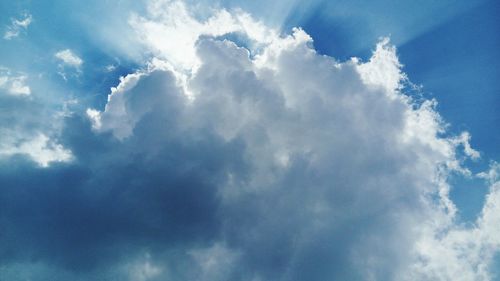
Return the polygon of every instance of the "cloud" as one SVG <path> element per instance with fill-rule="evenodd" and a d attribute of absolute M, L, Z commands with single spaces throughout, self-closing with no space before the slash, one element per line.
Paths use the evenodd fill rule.
<path fill-rule="evenodd" d="M 26 84 L 27 76 L 23 74 L 13 74 L 9 69 L 0 67 L 0 89 L 6 90 L 6 93 L 10 95 L 27 96 L 31 94 L 31 88 Z"/>
<path fill-rule="evenodd" d="M 47 104 L 39 96 L 33 95 L 30 86 L 25 83 L 29 76 L 23 73 L 17 73 L 7 68 L 0 68 L 0 139 L 0 162 L 17 157 L 27 157 L 42 167 L 47 167 L 54 162 L 67 162 L 72 159 L 71 152 L 56 142 L 56 137 L 61 118 L 60 114 L 62 110 L 54 109 L 50 109 L 51 105 Z"/>
<path fill-rule="evenodd" d="M 32 15 L 27 13 L 26 13 L 19 19 L 13 19 L 11 20 L 11 24 L 7 27 L 3 38 L 6 40 L 10 40 L 14 38 L 20 36 L 21 32 L 26 31 L 29 26 L 32 22 Z"/>
<path fill-rule="evenodd" d="M 9 146 L 4 143 L 0 147 L 0 156 L 10 156 L 18 154 L 23 154 L 27 155 L 33 159 L 38 164 L 43 167 L 48 167 L 51 162 L 68 162 L 71 158 L 71 152 L 64 148 L 59 144 L 55 144 L 50 142 L 48 137 L 42 134 L 32 139 L 23 142 L 17 145 L 13 145 Z"/>
<path fill-rule="evenodd" d="M 114 72 L 112 71 L 116 70 L 117 66 L 116 65 L 110 64 L 111 65 L 107 65 L 105 68 L 106 72 Z"/>
<path fill-rule="evenodd" d="M 499 180 L 500 178 L 500 163 L 494 161 L 490 164 L 490 168 L 489 171 L 485 172 L 481 172 L 477 174 L 477 177 L 481 178 L 491 183 L 491 184 Z"/>
<path fill-rule="evenodd" d="M 403 72 L 395 49 L 387 39 L 381 39 L 367 63 L 355 58 L 345 61 L 318 54 L 309 35 L 298 27 L 285 36 L 264 26 L 243 12 L 216 10 L 214 16 L 201 20 L 191 14 L 188 5 L 173 1 L 152 1 L 147 15 L 131 17 L 131 23 L 152 55 L 151 60 L 140 69 L 121 78 L 119 84 L 113 88 L 103 109 L 87 108 L 84 117 L 76 113 L 68 115 L 53 141 L 38 136 L 35 154 L 44 155 L 46 150 L 59 151 L 59 160 L 72 152 L 70 163 L 56 163 L 58 157 L 44 158 L 49 167 L 40 169 L 25 159 L 11 159 L 0 168 L 0 224 L 5 231 L 0 237 L 0 273 L 10 280 L 20 280 L 15 273 L 35 272 L 38 279 L 73 280 L 104 279 L 141 280 L 436 280 L 491 278 L 491 262 L 499 247 L 497 239 L 498 185 L 493 183 L 481 217 L 472 228 L 456 224 L 456 208 L 448 195 L 451 187 L 446 180 L 453 174 L 466 171 L 462 161 L 480 156 L 469 144 L 470 135 L 449 136 L 432 100 L 417 101 L 405 93 L 406 76 Z"/>
<path fill-rule="evenodd" d="M 63 79 L 67 81 L 68 77 L 67 68 L 69 68 L 76 71 L 77 72 L 72 75 L 78 76 L 81 72 L 81 67 L 84 62 L 84 61 L 71 50 L 70 49 L 66 49 L 55 53 L 54 56 L 56 58 L 61 62 L 58 66 L 59 69 L 58 73 Z"/>
<path fill-rule="evenodd" d="M 497 178 L 488 178 L 490 185 L 490 189 L 480 216 L 471 227 L 448 225 L 441 226 L 438 232 L 434 229 L 420 241 L 417 246 L 419 250 L 419 259 L 413 266 L 412 276 L 406 279 L 413 280 L 495 280 L 492 271 L 494 258 L 498 253 L 500 249 L 500 183 Z M 494 175 L 498 167 L 494 162 L 489 171 L 480 175 Z"/>
<path fill-rule="evenodd" d="M 75 54 L 70 49 L 67 49 L 56 52 L 54 56 L 58 59 L 65 65 L 76 68 L 80 67 L 83 63 L 83 60 Z"/>
<path fill-rule="evenodd" d="M 210 17 L 204 21 L 199 21 L 193 17 L 191 11 L 187 8 L 185 3 L 180 1 L 172 1 L 154 0 L 149 3 L 148 8 L 150 18 L 146 18 L 138 15 L 134 15 L 130 18 L 129 23 L 134 29 L 144 45 L 158 57 L 166 59 L 173 63 L 174 66 L 183 70 L 195 68 L 198 62 L 196 54 L 195 45 L 200 36 L 219 36 L 231 33 L 240 32 L 242 33 L 255 43 L 267 43 L 275 36 L 277 31 L 267 28 L 263 24 L 252 19 L 250 15 L 241 11 L 232 15 L 227 10 L 218 10 Z M 159 33 L 165 36 L 155 36 Z"/>

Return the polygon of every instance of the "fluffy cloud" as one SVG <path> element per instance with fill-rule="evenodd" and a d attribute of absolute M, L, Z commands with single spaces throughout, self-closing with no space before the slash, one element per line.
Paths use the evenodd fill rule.
<path fill-rule="evenodd" d="M 239 12 L 234 15 L 225 10 L 217 10 L 207 21 L 199 21 L 193 17 L 184 2 L 176 1 L 154 0 L 148 4 L 149 17 L 145 18 L 137 15 L 133 15 L 130 20 L 130 25 L 134 28 L 144 45 L 159 58 L 167 59 L 177 68 L 184 70 L 194 70 L 199 62 L 195 47 L 197 40 L 203 36 L 209 36 L 213 37 L 236 33 L 241 34 L 253 43 L 268 43 L 277 35 L 275 30 L 266 28 L 263 24 L 252 19 L 249 14 L 243 12 Z M 164 36 L 155 36 L 160 33 Z"/>
<path fill-rule="evenodd" d="M 403 72 L 394 47 L 385 38 L 378 43 L 370 60 L 365 63 L 356 58 L 343 62 L 316 53 L 311 37 L 299 28 L 283 36 L 241 12 L 215 11 L 213 16 L 201 21 L 192 15 L 183 3 L 172 1 L 151 1 L 149 17 L 132 16 L 131 22 L 154 57 L 144 68 L 125 76 L 111 91 L 104 109 L 86 109 L 87 120 L 75 114 L 67 118 L 60 140 L 76 161 L 43 169 L 35 169 L 21 161 L 0 171 L 0 186 L 4 186 L 0 202 L 0 222 L 6 231 L 0 238 L 0 264 L 5 276 L 15 280 L 17 270 L 38 271 L 40 279 L 85 280 L 91 278 L 133 280 L 468 280 L 491 278 L 490 265 L 498 248 L 498 184 L 493 182 L 482 216 L 473 227 L 467 228 L 455 223 L 455 207 L 448 195 L 450 187 L 446 179 L 453 173 L 471 173 L 461 164 L 464 158 L 476 158 L 480 155 L 469 146 L 469 134 L 447 137 L 445 126 L 435 109 L 436 101 L 417 102 L 405 93 L 406 76 Z M 28 176 L 18 179 L 21 170 Z"/>
<path fill-rule="evenodd" d="M 3 38 L 6 40 L 10 40 L 14 38 L 20 36 L 21 32 L 27 30 L 28 26 L 30 25 L 32 21 L 32 17 L 30 14 L 26 13 L 19 19 L 13 19 L 11 20 L 11 24 L 7 27 Z"/>
<path fill-rule="evenodd" d="M 113 89 L 104 112 L 88 110 L 96 131 L 110 131 L 120 140 L 145 134 L 143 126 L 164 130 L 167 138 L 187 138 L 200 130 L 211 130 L 225 142 L 239 141 L 244 144 L 245 173 L 228 171 L 225 183 L 219 186 L 223 218 L 227 223 L 223 243 L 229 245 L 226 256 L 239 256 L 223 266 L 228 279 L 235 278 L 232 274 L 242 271 L 251 274 L 243 278 L 301 280 L 318 280 L 328 276 L 334 278 L 401 279 L 423 254 L 419 244 L 438 233 L 444 225 L 452 226 L 455 207 L 448 197 L 449 187 L 444 179 L 450 171 L 463 172 L 456 150 L 462 144 L 466 155 L 476 158 L 479 154 L 470 147 L 467 132 L 456 138 L 440 137 L 445 127 L 434 108 L 436 101 L 415 102 L 403 93 L 403 83 L 406 79 L 395 52 L 386 39 L 379 43 L 371 59 L 365 64 L 356 59 L 342 63 L 316 53 L 312 47 L 312 39 L 299 28 L 286 38 L 277 36 L 260 41 L 250 35 L 246 35 L 259 43 L 259 50 L 239 47 L 233 42 L 217 38 L 221 35 L 203 28 L 220 20 L 222 12 L 202 23 L 187 16 L 183 4 L 175 3 L 159 20 L 155 13 L 153 22 L 143 19 L 139 28 L 145 37 L 159 33 L 169 34 L 178 28 L 191 39 L 178 46 L 189 55 L 194 48 L 198 63 L 187 63 L 169 59 L 170 49 L 157 53 L 166 63 L 155 61 L 145 70 L 124 77 L 118 87 Z M 226 22 L 237 22 L 239 14 L 225 18 Z M 182 71 L 187 65 L 192 69 L 186 76 Z M 225 32 L 239 31 L 245 33 L 244 29 L 232 28 Z M 171 9 L 180 9 L 180 20 Z M 157 31 L 143 28 L 157 24 Z M 157 124 L 155 120 L 163 120 L 165 128 Z M 170 22 L 180 22 L 180 28 Z M 265 34 L 278 34 L 271 30 Z"/>

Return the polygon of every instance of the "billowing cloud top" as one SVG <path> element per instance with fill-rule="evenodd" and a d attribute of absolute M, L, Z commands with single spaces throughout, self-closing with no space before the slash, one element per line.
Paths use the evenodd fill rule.
<path fill-rule="evenodd" d="M 405 92 L 408 79 L 402 71 L 395 49 L 387 39 L 381 39 L 367 63 L 355 58 L 342 62 L 316 52 L 311 37 L 299 27 L 286 36 L 264 25 L 243 12 L 219 10 L 203 21 L 194 17 L 184 3 L 173 1 L 152 1 L 147 16 L 132 15 L 129 22 L 137 32 L 143 47 L 153 55 L 144 67 L 121 78 L 120 83 L 112 89 L 104 109 L 88 108 L 84 117 L 77 113 L 66 115 L 55 142 L 42 134 L 33 149 L 10 154 L 0 172 L 0 224 L 5 231 L 0 240 L 0 276 L 12 280 L 241 280 L 491 280 L 494 258 L 500 247 L 500 187 L 496 163 L 490 172 L 479 174 L 490 183 L 490 192 L 481 215 L 472 227 L 456 224 L 456 207 L 449 197 L 448 177 L 454 173 L 472 175 L 462 161 L 481 156 L 469 145 L 469 133 L 446 137 L 446 126 L 435 109 L 435 100 L 415 100 Z M 80 65 L 82 60 L 66 49 L 57 56 L 67 64 Z M 44 154 L 37 166 L 19 155 L 31 155 Z"/>

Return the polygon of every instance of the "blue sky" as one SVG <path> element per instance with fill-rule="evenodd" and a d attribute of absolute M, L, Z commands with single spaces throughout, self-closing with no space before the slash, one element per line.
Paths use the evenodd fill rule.
<path fill-rule="evenodd" d="M 500 5 L 497 1 L 291 1 L 180 1 L 158 0 L 128 1 L 0 1 L 0 230 L 0 280 L 23 280 L 329 280 L 498 280 L 500 185 L 499 77 Z"/>

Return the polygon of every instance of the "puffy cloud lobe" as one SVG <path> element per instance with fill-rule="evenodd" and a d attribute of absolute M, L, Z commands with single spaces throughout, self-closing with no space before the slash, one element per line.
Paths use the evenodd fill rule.
<path fill-rule="evenodd" d="M 158 70 L 147 74 L 143 73 L 130 74 L 121 79 L 119 87 L 113 88 L 106 107 L 105 113 L 101 115 L 99 112 L 91 109 L 87 110 L 87 114 L 93 122 L 93 128 L 101 131 L 112 130 L 115 136 L 120 139 L 130 136 L 136 124 L 148 113 L 152 111 L 156 108 L 161 111 L 169 109 L 174 112 L 178 110 L 178 96 L 182 94 L 175 82 L 175 77 L 171 72 Z M 150 96 L 144 99 L 144 95 Z"/>
<path fill-rule="evenodd" d="M 196 67 L 199 63 L 195 48 L 195 44 L 200 36 L 220 36 L 232 33 L 242 33 L 247 37 L 255 44 L 266 43 L 276 36 L 276 31 L 265 27 L 262 23 L 257 22 L 250 17 L 247 13 L 240 11 L 238 13 L 232 14 L 225 10 L 219 10 L 215 11 L 213 16 L 209 17 L 206 21 L 200 21 L 194 18 L 185 3 L 180 1 L 160 0 L 153 0 L 148 4 L 149 18 L 145 18 L 134 14 L 129 21 L 131 26 L 135 29 L 143 44 L 158 57 L 169 60 L 178 69 L 185 71 L 189 71 Z M 157 34 L 162 34 L 162 36 L 157 36 Z"/>
<path fill-rule="evenodd" d="M 493 163 L 489 172 L 481 175 L 494 175 L 487 179 L 490 183 L 490 190 L 488 194 L 481 214 L 473 226 L 467 228 L 463 226 L 449 225 L 442 226 L 438 232 L 433 228 L 425 230 L 431 232 L 424 236 L 417 244 L 417 248 L 419 251 L 419 259 L 413 266 L 412 274 L 410 280 L 493 280 L 492 269 L 494 258 L 498 254 L 500 247 L 500 226 L 500 182 L 494 176 L 498 168 L 497 164 Z"/>
<path fill-rule="evenodd" d="M 122 78 L 118 86 L 112 90 L 104 110 L 87 109 L 89 122 L 76 116 L 68 117 L 61 143 L 73 152 L 76 161 L 71 165 L 55 165 L 50 169 L 33 169 L 21 160 L 15 165 L 1 171 L 0 221 L 7 231 L 0 239 L 6 247 L 0 253 L 3 275 L 15 280 L 18 270 L 39 271 L 38 278 L 85 280 L 89 278 L 137 280 L 385 280 L 440 280 L 488 277 L 488 264 L 498 247 L 496 232 L 497 187 L 493 187 L 476 228 L 466 229 L 455 225 L 453 204 L 448 197 L 449 187 L 445 179 L 451 171 L 464 172 L 456 147 L 464 146 L 464 154 L 474 158 L 478 154 L 469 146 L 467 134 L 452 138 L 443 137 L 444 127 L 432 101 L 417 103 L 404 94 L 402 83 L 406 78 L 393 48 L 384 40 L 378 44 L 371 59 L 364 63 L 356 59 L 344 62 L 315 53 L 310 36 L 300 29 L 287 36 L 273 36 L 260 40 L 236 16 L 224 11 L 215 14 L 238 27 L 217 32 L 206 31 L 210 23 L 196 20 L 178 2 L 154 1 L 152 19 L 132 19 L 146 39 L 180 29 L 188 39 L 168 44 L 146 68 Z M 259 43 L 251 51 L 219 36 L 236 29 Z M 189 54 L 186 58 L 174 59 L 176 50 L 183 49 Z M 20 169 L 32 174 L 21 181 L 16 177 Z M 446 263 L 453 258 L 461 267 Z M 478 235 L 481 241 L 468 248 Z M 261 34 L 274 34 L 269 30 Z"/>

